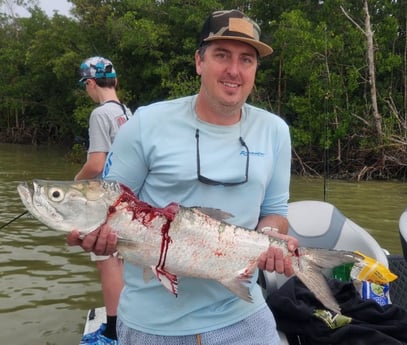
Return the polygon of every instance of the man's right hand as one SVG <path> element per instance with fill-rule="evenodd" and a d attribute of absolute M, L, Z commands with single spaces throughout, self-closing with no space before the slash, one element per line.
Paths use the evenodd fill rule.
<path fill-rule="evenodd" d="M 92 252 L 98 255 L 110 255 L 116 252 L 117 241 L 117 237 L 116 233 L 112 232 L 110 227 L 106 223 L 95 230 L 83 237 L 80 234 L 79 230 L 74 230 L 69 233 L 66 240 L 67 244 L 71 246 L 75 246 L 77 245 L 83 248 L 87 252 Z"/>

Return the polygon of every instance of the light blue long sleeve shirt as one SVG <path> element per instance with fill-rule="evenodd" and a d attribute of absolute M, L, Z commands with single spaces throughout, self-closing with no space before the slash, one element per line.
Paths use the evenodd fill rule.
<path fill-rule="evenodd" d="M 233 215 L 227 222 L 254 229 L 261 217 L 271 214 L 287 216 L 289 192 L 291 149 L 289 130 L 285 122 L 276 115 L 247 104 L 243 106 L 241 121 L 231 126 L 219 126 L 200 121 L 195 112 L 196 95 L 174 100 L 162 102 L 139 108 L 131 119 L 120 129 L 107 160 L 104 174 L 106 179 L 119 181 L 132 189 L 140 199 L 156 207 L 163 207 L 173 201 L 186 206 L 198 206 L 218 208 Z M 147 333 L 163 335 L 183 335 L 201 333 L 230 325 L 247 317 L 265 306 L 261 288 L 256 284 L 257 274 L 253 279 L 250 288 L 254 303 L 249 303 L 239 298 L 217 282 L 209 280 L 179 277 L 178 298 L 171 294 L 156 280 L 144 282 L 142 268 L 125 262 L 125 286 L 120 299 L 118 314 L 127 326 Z M 199 129 L 199 145 L 201 174 L 211 179 L 226 182 L 244 181 L 247 153 L 238 138 L 242 137 L 249 149 L 248 182 L 235 186 L 212 186 L 199 182 L 197 178 L 197 144 L 195 134 Z"/>

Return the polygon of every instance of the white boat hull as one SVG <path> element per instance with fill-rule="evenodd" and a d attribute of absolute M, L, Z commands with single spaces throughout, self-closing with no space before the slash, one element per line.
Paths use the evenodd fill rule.
<path fill-rule="evenodd" d="M 106 323 L 106 311 L 105 307 L 97 307 L 99 308 L 94 308 L 89 310 L 87 316 L 85 325 L 83 335 L 94 332 L 95 331 L 99 328 L 102 323 Z"/>

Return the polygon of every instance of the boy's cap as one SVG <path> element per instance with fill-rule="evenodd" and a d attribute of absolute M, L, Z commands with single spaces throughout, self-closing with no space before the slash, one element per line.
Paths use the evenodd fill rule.
<path fill-rule="evenodd" d="M 78 82 L 83 82 L 87 79 L 111 78 L 116 78 L 116 74 L 115 70 L 111 61 L 105 58 L 98 56 L 94 56 L 96 57 L 91 57 L 87 59 L 81 64 L 80 68 L 80 72 L 81 78 Z"/>
<path fill-rule="evenodd" d="M 200 47 L 206 42 L 223 39 L 237 40 L 252 45 L 258 52 L 260 57 L 266 56 L 272 53 L 273 49 L 268 45 L 260 41 L 261 30 L 258 24 L 252 20 L 240 11 L 238 10 L 227 10 L 223 11 L 215 11 L 208 17 L 203 26 L 200 38 Z"/>

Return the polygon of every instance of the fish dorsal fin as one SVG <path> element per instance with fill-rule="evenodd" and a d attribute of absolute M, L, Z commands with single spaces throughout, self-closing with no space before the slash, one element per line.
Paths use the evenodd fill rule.
<path fill-rule="evenodd" d="M 210 217 L 219 221 L 223 221 L 226 219 L 234 217 L 232 216 L 234 215 L 219 209 L 204 207 L 192 207 L 193 210 L 204 214 Z"/>

